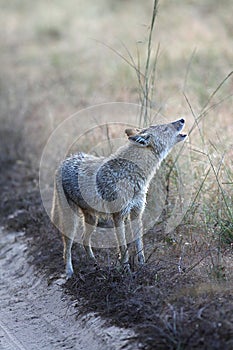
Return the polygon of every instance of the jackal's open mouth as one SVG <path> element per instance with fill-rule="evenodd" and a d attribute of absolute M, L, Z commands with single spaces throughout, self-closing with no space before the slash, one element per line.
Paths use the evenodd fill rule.
<path fill-rule="evenodd" d="M 187 134 L 183 134 L 179 132 L 184 128 L 185 122 L 185 121 L 183 118 L 174 123 L 175 124 L 177 128 L 179 141 L 184 140 L 187 136 Z"/>
<path fill-rule="evenodd" d="M 179 134 L 179 137 L 184 138 L 188 137 L 187 136 L 187 134 Z"/>

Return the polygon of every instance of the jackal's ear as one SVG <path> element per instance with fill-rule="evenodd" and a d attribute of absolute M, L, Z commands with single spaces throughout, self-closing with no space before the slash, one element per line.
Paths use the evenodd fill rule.
<path fill-rule="evenodd" d="M 131 136 L 128 138 L 130 142 L 131 142 L 137 145 L 138 146 L 143 147 L 147 147 L 150 143 L 150 134 L 137 134 L 133 136 Z"/>
<path fill-rule="evenodd" d="M 140 129 L 134 128 L 127 128 L 129 129 L 125 129 L 125 132 L 128 137 L 131 136 L 135 135 L 141 131 Z"/>

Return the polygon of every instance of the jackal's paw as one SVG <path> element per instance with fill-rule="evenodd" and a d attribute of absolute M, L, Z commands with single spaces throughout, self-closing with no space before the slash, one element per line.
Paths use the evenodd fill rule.
<path fill-rule="evenodd" d="M 88 257 L 91 261 L 96 262 L 96 259 L 94 254 L 91 248 L 87 246 L 85 246 L 86 253 Z"/>
<path fill-rule="evenodd" d="M 68 267 L 66 270 L 66 280 L 68 280 L 73 276 L 74 272 L 72 267 Z"/>
<path fill-rule="evenodd" d="M 122 264 L 122 267 L 123 273 L 128 274 L 130 275 L 131 273 L 130 265 L 129 262 L 126 262 Z"/>
<path fill-rule="evenodd" d="M 89 255 L 89 259 L 94 262 L 97 262 L 97 260 L 95 256 L 94 257 L 94 253 L 93 255 Z"/>
<path fill-rule="evenodd" d="M 139 253 L 138 256 L 138 262 L 140 266 L 144 264 L 145 262 L 145 258 L 143 253 Z"/>

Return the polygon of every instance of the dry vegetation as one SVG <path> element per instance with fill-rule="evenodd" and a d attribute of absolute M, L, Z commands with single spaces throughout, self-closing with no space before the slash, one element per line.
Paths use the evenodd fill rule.
<path fill-rule="evenodd" d="M 108 260 L 115 261 L 115 252 L 98 250 L 99 267 L 89 266 L 81 251 L 76 261 L 77 276 L 66 285 L 66 289 L 77 302 L 79 311 L 94 310 L 111 322 L 136 329 L 141 348 L 150 349 L 233 349 L 233 308 L 232 289 L 233 257 L 233 144 L 232 139 L 233 125 L 232 104 L 233 78 L 230 74 L 233 69 L 232 22 L 233 1 L 198 0 L 174 1 L 163 0 L 159 5 L 152 42 L 152 60 L 157 56 L 154 80 L 153 108 L 169 119 L 184 115 L 190 135 L 185 147 L 189 150 L 191 169 L 184 168 L 187 181 L 192 181 L 193 190 L 189 208 L 181 223 L 171 235 L 164 235 L 162 223 L 155 225 L 145 237 L 148 263 L 141 271 L 136 268 L 132 276 L 123 276 Z M 40 201 L 38 185 L 38 172 L 40 157 L 48 136 L 59 123 L 78 110 L 99 103 L 115 101 L 138 103 L 140 90 L 134 69 L 110 49 L 108 45 L 129 60 L 128 51 L 136 61 L 140 56 L 140 68 L 145 67 L 150 22 L 153 2 L 103 0 L 96 2 L 78 0 L 49 2 L 42 0 L 38 2 L 12 0 L 1 2 L 1 58 L 0 94 L 1 98 L 1 125 L 0 132 L 1 154 L 1 221 L 10 228 L 25 230 L 30 240 L 30 251 L 35 257 L 34 262 L 50 279 L 58 276 L 63 269 L 60 235 L 51 226 Z M 19 216 L 7 220 L 8 215 L 20 209 Z M 164 180 L 174 183 L 174 172 Z"/>

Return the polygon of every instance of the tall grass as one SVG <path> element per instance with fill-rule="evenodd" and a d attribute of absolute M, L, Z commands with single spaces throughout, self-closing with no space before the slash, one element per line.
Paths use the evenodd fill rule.
<path fill-rule="evenodd" d="M 208 139 L 208 131 L 206 135 L 204 126 L 204 122 L 208 117 L 210 113 L 226 101 L 232 97 L 232 95 L 228 95 L 215 100 L 225 84 L 233 77 L 233 71 L 230 71 L 213 90 L 198 112 L 195 111 L 187 94 L 186 90 L 189 74 L 196 51 L 194 50 L 186 68 L 185 79 L 183 86 L 183 95 L 193 118 L 193 123 L 189 130 L 189 137 L 198 137 L 200 141 L 197 149 L 190 144 L 191 159 L 194 159 L 198 153 L 200 162 L 197 169 L 193 162 L 195 183 L 191 201 L 186 213 L 180 226 L 184 226 L 189 225 L 192 229 L 197 231 L 204 230 L 198 239 L 201 241 L 208 241 L 212 245 L 205 256 L 198 259 L 198 263 L 192 263 L 185 271 L 190 271 L 199 264 L 208 256 L 212 265 L 211 269 L 217 277 L 222 276 L 221 253 L 224 246 L 228 245 L 232 246 L 233 242 L 233 175 L 232 162 L 224 162 L 229 156 L 227 153 L 227 146 L 223 151 L 219 146 L 220 142 L 214 143 Z M 136 60 L 125 45 L 123 45 L 127 53 L 128 58 L 113 49 L 114 52 L 122 58 L 136 73 L 138 84 L 138 94 L 141 107 L 139 122 L 139 126 L 143 127 L 150 124 L 152 118 L 151 112 L 154 105 L 153 101 L 156 97 L 155 80 L 155 74 L 158 63 L 159 45 L 155 51 L 153 45 L 155 33 L 155 24 L 158 11 L 158 0 L 154 0 L 151 18 L 149 27 L 145 62 L 142 64 L 142 59 L 138 47 Z M 176 179 L 175 173 L 177 164 L 183 155 L 183 148 L 188 146 L 184 144 L 174 159 L 169 159 L 166 164 L 166 172 L 165 176 L 166 182 L 164 189 L 167 192 L 165 208 L 169 206 L 170 194 L 170 188 Z M 165 209 L 161 219 L 165 219 L 168 214 Z M 191 176 L 189 181 L 194 181 Z M 185 250 L 183 245 L 181 251 Z M 182 261 L 182 255 L 179 260 Z"/>

